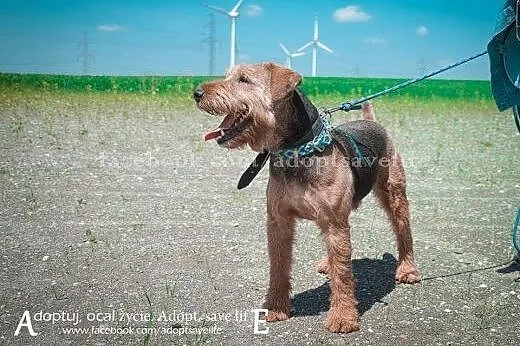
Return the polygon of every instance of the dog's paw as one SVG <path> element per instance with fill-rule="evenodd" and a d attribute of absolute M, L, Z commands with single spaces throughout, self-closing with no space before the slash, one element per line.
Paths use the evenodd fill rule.
<path fill-rule="evenodd" d="M 328 314 L 325 324 L 326 329 L 334 333 L 347 333 L 354 332 L 359 330 L 359 323 L 358 319 L 357 314 L 345 313 L 344 310 L 335 311 L 331 310 Z"/>
<path fill-rule="evenodd" d="M 319 273 L 324 274 L 328 274 L 330 269 L 329 264 L 328 257 L 324 257 L 317 263 L 316 268 L 318 272 Z"/>
<path fill-rule="evenodd" d="M 268 313 L 266 317 L 266 321 L 270 322 L 283 321 L 289 319 L 289 312 L 280 311 L 276 311 L 268 310 Z"/>
<path fill-rule="evenodd" d="M 412 264 L 404 262 L 398 266 L 398 267 L 396 271 L 395 280 L 400 283 L 412 284 L 417 283 L 421 281 L 420 276 L 420 274 L 416 266 L 412 262 Z"/>

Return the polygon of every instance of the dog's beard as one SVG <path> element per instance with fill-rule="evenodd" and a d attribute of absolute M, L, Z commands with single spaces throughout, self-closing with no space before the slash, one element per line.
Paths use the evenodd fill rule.
<path fill-rule="evenodd" d="M 228 107 L 221 107 L 224 106 L 221 102 L 215 102 L 209 105 L 202 102 L 199 104 L 199 108 L 208 112 L 208 113 L 220 116 L 224 116 L 224 118 L 216 128 L 207 132 L 204 136 L 205 141 L 216 139 L 219 144 L 222 144 L 236 137 L 245 130 L 251 121 L 249 115 L 250 110 L 246 104 L 242 104 L 237 107 L 232 108 Z"/>
<path fill-rule="evenodd" d="M 262 113 L 250 114 L 247 119 L 250 119 L 250 124 L 238 135 L 232 139 L 221 145 L 229 149 L 241 148 L 247 145 L 255 152 L 262 152 L 265 150 L 271 150 L 277 147 L 281 141 L 281 137 L 276 135 L 275 129 L 276 124 L 274 114 L 267 110 L 263 110 Z"/>
<path fill-rule="evenodd" d="M 207 132 L 204 136 L 205 141 L 216 139 L 218 144 L 226 148 L 231 149 L 241 148 L 248 145 L 255 151 L 262 151 L 266 146 L 266 137 L 273 131 L 267 131 L 274 125 L 272 113 L 264 108 L 262 100 L 251 100 L 243 101 L 233 100 L 230 103 L 228 99 L 217 98 L 213 98 L 211 103 L 202 101 L 198 104 L 200 109 L 214 115 L 225 116 L 219 126 L 214 129 Z"/>

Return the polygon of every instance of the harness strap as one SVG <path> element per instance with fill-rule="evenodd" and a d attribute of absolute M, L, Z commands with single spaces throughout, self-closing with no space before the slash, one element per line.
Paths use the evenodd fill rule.
<path fill-rule="evenodd" d="M 333 129 L 333 131 L 341 134 L 346 138 L 354 149 L 356 154 L 356 157 L 361 160 L 363 157 L 363 153 L 362 155 L 360 148 L 359 150 L 358 142 L 348 133 L 342 129 L 337 127 Z"/>
<path fill-rule="evenodd" d="M 374 157 L 374 153 L 370 147 L 355 139 L 352 135 L 340 128 L 334 128 L 333 132 L 336 134 L 335 138 L 335 140 L 344 153 L 347 160 L 349 160 L 349 163 L 354 180 L 354 190 L 353 201 L 361 201 L 371 190 L 375 181 L 375 171 L 377 168 L 370 165 L 366 160 L 367 157 Z M 352 159 L 353 158 L 357 159 L 356 165 Z M 364 152 L 360 147 L 360 146 L 364 148 Z"/>

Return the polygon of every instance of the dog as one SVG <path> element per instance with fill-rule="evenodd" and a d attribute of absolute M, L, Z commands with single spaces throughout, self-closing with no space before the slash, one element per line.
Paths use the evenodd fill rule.
<path fill-rule="evenodd" d="M 330 275 L 330 308 L 324 326 L 331 332 L 347 333 L 359 330 L 359 317 L 355 295 L 355 283 L 352 272 L 349 216 L 360 204 L 363 197 L 372 191 L 387 214 L 397 239 L 399 258 L 395 278 L 400 283 L 415 283 L 420 281 L 420 275 L 414 260 L 405 174 L 401 159 L 391 139 L 382 126 L 377 123 L 370 103 L 363 106 L 363 120 L 350 121 L 333 129 L 298 88 L 303 78 L 294 71 L 277 64 L 269 63 L 239 65 L 231 69 L 222 80 L 205 82 L 195 90 L 193 96 L 199 109 L 210 114 L 224 117 L 220 125 L 205 134 L 204 140 L 216 140 L 222 147 L 233 149 L 248 146 L 255 152 L 270 152 L 267 192 L 267 231 L 270 272 L 269 286 L 264 306 L 268 311 L 266 318 L 269 322 L 287 320 L 290 316 L 290 280 L 292 249 L 297 219 L 313 220 L 321 231 L 326 247 L 327 255 L 318 264 L 318 271 Z"/>

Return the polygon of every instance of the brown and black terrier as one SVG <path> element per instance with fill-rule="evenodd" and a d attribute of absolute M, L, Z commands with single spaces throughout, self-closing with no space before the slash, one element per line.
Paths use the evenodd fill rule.
<path fill-rule="evenodd" d="M 331 291 L 330 308 L 325 324 L 327 329 L 333 332 L 351 332 L 359 329 L 359 320 L 352 269 L 349 216 L 359 205 L 362 199 L 371 189 L 389 217 L 397 239 L 399 258 L 395 279 L 403 283 L 415 283 L 421 280 L 414 261 L 408 201 L 406 195 L 406 180 L 402 162 L 388 134 L 375 120 L 371 106 L 367 104 L 363 108 L 364 119 L 345 123 L 335 128 L 321 124 L 317 132 L 312 124 L 302 125 L 302 97 L 308 102 L 297 88 L 302 77 L 294 71 L 273 63 L 239 65 L 229 71 L 223 80 L 203 83 L 193 94 L 200 109 L 211 114 L 225 116 L 220 126 L 204 135 L 206 140 L 216 139 L 221 146 L 231 149 L 248 145 L 255 152 L 271 152 L 267 193 L 267 231 L 270 262 L 270 282 L 265 304 L 268 322 L 289 319 L 291 286 L 290 279 L 292 251 L 296 221 L 300 219 L 313 220 L 320 229 L 326 245 L 327 254 L 318 265 L 318 271 L 329 274 Z M 298 150 L 307 144 L 300 156 Z M 310 113 L 316 113 L 315 107 L 311 107 Z M 321 122 L 314 116 L 314 123 Z M 285 155 L 292 151 L 295 155 Z M 302 143 L 303 136 L 308 138 Z"/>

